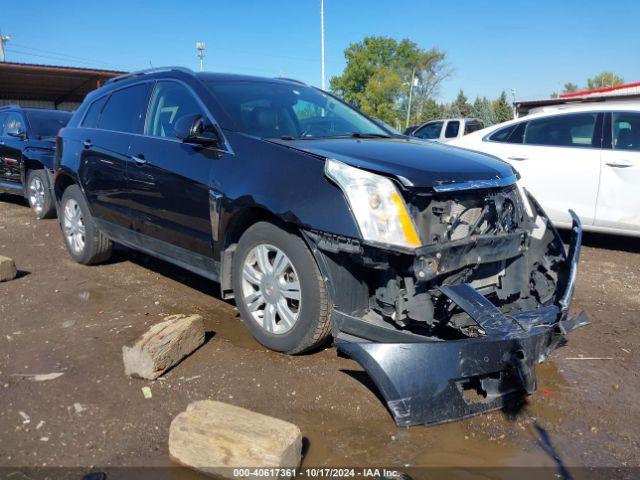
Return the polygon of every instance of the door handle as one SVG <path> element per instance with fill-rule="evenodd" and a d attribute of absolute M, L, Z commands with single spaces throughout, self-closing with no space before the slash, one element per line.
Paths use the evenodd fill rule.
<path fill-rule="evenodd" d="M 613 161 L 605 163 L 609 166 L 616 168 L 628 168 L 633 166 L 633 164 L 629 162 L 623 161 Z"/>
<path fill-rule="evenodd" d="M 138 166 L 144 166 L 147 162 L 144 158 L 144 156 L 142 155 L 135 155 L 130 158 L 135 162 L 135 164 Z"/>
<path fill-rule="evenodd" d="M 524 161 L 528 159 L 528 157 L 524 156 L 511 156 L 507 157 L 509 160 L 518 161 Z"/>
<path fill-rule="evenodd" d="M 83 143 L 84 147 L 88 149 L 92 147 L 92 143 L 89 139 L 83 141 Z"/>

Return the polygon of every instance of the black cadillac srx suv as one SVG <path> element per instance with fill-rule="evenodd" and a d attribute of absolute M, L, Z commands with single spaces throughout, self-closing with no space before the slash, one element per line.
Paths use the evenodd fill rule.
<path fill-rule="evenodd" d="M 38 218 L 47 218 L 55 214 L 55 205 L 50 195 L 49 174 L 53 167 L 54 157 L 55 137 L 59 130 L 64 127 L 71 117 L 71 113 L 63 111 L 34 108 L 23 108 L 16 106 L 0 107 L 0 193 L 17 194 L 25 197 Z"/>
<path fill-rule="evenodd" d="M 310 349 L 332 336 L 338 349 L 360 362 L 379 388 L 398 424 L 435 423 L 500 407 L 508 399 L 535 390 L 535 365 L 564 340 L 564 334 L 587 321 L 584 314 L 568 318 L 582 229 L 576 216 L 569 252 L 537 203 L 517 182 L 517 173 L 506 163 L 489 156 L 397 135 L 325 92 L 293 80 L 193 72 L 180 68 L 165 68 L 123 75 L 90 94 L 59 136 L 54 190 L 63 234 L 71 257 L 82 264 L 94 264 L 108 259 L 113 241 L 147 253 L 219 282 L 224 298 L 234 298 L 246 327 L 264 345 L 279 352 L 296 353 Z"/>

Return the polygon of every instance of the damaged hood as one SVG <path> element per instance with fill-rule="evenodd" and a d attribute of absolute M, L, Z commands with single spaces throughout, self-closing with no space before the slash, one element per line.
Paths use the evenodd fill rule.
<path fill-rule="evenodd" d="M 495 182 L 504 185 L 515 182 L 516 174 L 510 165 L 492 156 L 441 144 L 403 138 L 377 138 L 373 139 L 351 138 L 330 138 L 322 139 L 270 140 L 284 146 L 326 158 L 332 158 L 356 167 L 385 174 L 397 178 L 405 187 L 432 188 L 451 186 L 458 184 L 480 185 Z"/>

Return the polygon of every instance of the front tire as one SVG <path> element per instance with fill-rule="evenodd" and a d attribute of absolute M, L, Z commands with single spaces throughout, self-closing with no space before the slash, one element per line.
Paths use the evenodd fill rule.
<path fill-rule="evenodd" d="M 66 246 L 69 253 L 76 262 L 87 265 L 100 263 L 109 259 L 112 251 L 112 243 L 98 228 L 91 215 L 83 194 L 77 185 L 71 185 L 64 192 L 61 202 L 61 216 L 60 221 Z"/>
<path fill-rule="evenodd" d="M 26 196 L 30 206 L 36 215 L 37 219 L 52 218 L 55 214 L 55 206 L 49 189 L 45 171 L 41 169 L 27 171 Z"/>
<path fill-rule="evenodd" d="M 241 237 L 233 257 L 232 278 L 235 300 L 245 325 L 260 343 L 273 350 L 293 354 L 308 350 L 324 342 L 330 333 L 330 321 L 327 290 L 315 260 L 305 242 L 298 236 L 267 222 L 258 222 L 250 227 Z"/>

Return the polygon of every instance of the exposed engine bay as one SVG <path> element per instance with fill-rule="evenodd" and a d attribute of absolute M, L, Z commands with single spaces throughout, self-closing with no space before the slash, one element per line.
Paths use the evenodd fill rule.
<path fill-rule="evenodd" d="M 410 205 L 419 230 L 428 236 L 429 244 L 418 249 L 415 257 L 392 252 L 382 259 L 379 250 L 361 246 L 335 244 L 327 250 L 361 250 L 362 256 L 339 251 L 325 253 L 333 262 L 349 269 L 357 279 L 367 278 L 354 291 L 360 294 L 360 305 L 351 305 L 351 314 L 362 314 L 365 310 L 367 316 L 422 335 L 454 338 L 458 335 L 472 337 L 483 334 L 477 325 L 442 293 L 439 286 L 469 284 L 505 314 L 547 306 L 559 298 L 564 279 L 561 267 L 564 261 L 563 245 L 544 221 L 531 217 L 532 208 L 524 202 L 520 189 L 513 185 L 505 188 L 456 192 L 441 194 L 412 194 Z M 319 247 L 326 249 L 328 243 L 319 237 Z M 365 285 L 367 290 L 365 300 L 362 289 Z"/>

